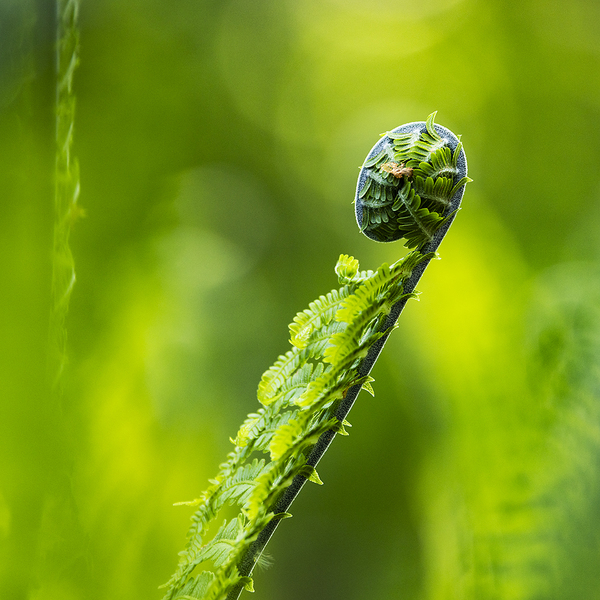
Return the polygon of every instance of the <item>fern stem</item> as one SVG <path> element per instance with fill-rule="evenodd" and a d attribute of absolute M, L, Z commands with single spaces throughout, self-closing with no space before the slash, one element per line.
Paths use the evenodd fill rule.
<path fill-rule="evenodd" d="M 410 277 L 404 284 L 402 298 L 395 303 L 379 330 L 386 333 L 371 346 L 368 353 L 359 366 L 358 371 L 360 376 L 366 376 L 371 372 L 392 330 L 425 270 L 437 251 L 452 223 L 460 206 L 464 191 L 464 187 L 456 188 L 448 209 L 448 216 L 434 234 L 430 241 L 418 250 L 427 258 L 415 266 Z M 238 565 L 239 574 L 244 577 L 250 576 L 262 552 L 282 519 L 272 519 L 264 528 L 247 551 Z M 297 475 L 281 497 L 270 510 L 275 514 L 287 513 L 295 499 L 309 478 L 303 475 Z M 329 447 L 336 435 L 336 431 L 328 430 L 320 436 L 306 463 L 315 468 Z M 350 387 L 338 406 L 335 416 L 341 423 L 347 417 L 362 388 L 362 383 Z M 455 150 L 460 141 L 446 128 L 436 125 L 437 131 L 448 139 L 450 147 Z M 226 600 L 237 600 L 244 589 L 244 584 L 240 582 L 231 588 Z M 459 160 L 459 173 L 461 178 L 466 176 L 467 170 L 466 159 L 463 152 Z M 414 129 L 422 124 L 410 124 Z M 358 192 L 363 187 L 359 180 Z M 376 145 L 371 154 L 375 154 Z"/>
<path fill-rule="evenodd" d="M 53 246 L 52 285 L 52 311 L 49 336 L 50 356 L 50 375 L 56 388 L 60 386 L 61 376 L 67 362 L 66 345 L 66 328 L 65 324 L 70 298 L 75 281 L 75 267 L 69 243 L 71 225 L 80 212 L 77 203 L 79 192 L 79 171 L 77 162 L 72 155 L 72 151 L 75 111 L 75 95 L 73 91 L 73 75 L 79 61 L 79 43 L 78 22 L 79 0 L 56 0 L 57 31 L 56 44 L 56 66 L 55 131 L 56 141 L 55 178 L 55 195 L 54 202 L 55 216 Z"/>

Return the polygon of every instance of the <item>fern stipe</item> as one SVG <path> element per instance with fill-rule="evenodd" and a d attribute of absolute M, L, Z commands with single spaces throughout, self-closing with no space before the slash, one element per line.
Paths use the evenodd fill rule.
<path fill-rule="evenodd" d="M 319 297 L 295 317 L 289 327 L 291 347 L 262 376 L 257 393 L 261 408 L 248 416 L 231 442 L 235 445 L 210 486 L 198 499 L 184 504 L 197 507 L 176 572 L 164 586 L 168 590 L 163 600 L 236 600 L 244 589 L 253 591 L 252 572 L 272 534 L 282 520 L 290 516 L 289 507 L 306 482 L 322 483 L 315 468 L 336 434 L 347 435 L 347 417 L 362 387 L 373 395 L 370 373 L 407 300 L 415 296 L 415 286 L 440 245 L 459 208 L 468 178 L 466 158 L 460 140 L 447 129 L 433 123 L 434 113 L 424 122 L 409 123 L 390 131 L 372 148 L 360 172 L 355 200 L 357 221 L 362 232 L 373 240 L 386 242 L 404 238 L 410 253 L 391 265 L 383 264 L 375 271 L 360 271 L 358 260 L 342 253 L 335 268 L 341 287 Z M 238 505 L 238 516 L 224 522 L 210 541 L 204 541 L 208 528 L 225 505 Z M 195 574 L 198 566 L 212 567 Z"/>

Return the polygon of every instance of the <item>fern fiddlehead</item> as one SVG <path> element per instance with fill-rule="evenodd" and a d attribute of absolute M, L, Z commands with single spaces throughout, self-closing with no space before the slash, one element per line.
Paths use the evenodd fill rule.
<path fill-rule="evenodd" d="M 253 591 L 252 572 L 264 548 L 280 521 L 289 516 L 289 507 L 307 480 L 322 484 L 315 468 L 336 434 L 347 435 L 347 416 L 362 387 L 372 393 L 370 372 L 408 299 L 414 296 L 416 284 L 432 258 L 458 210 L 468 178 L 466 159 L 460 140 L 447 129 L 433 123 L 435 113 L 424 122 L 409 123 L 390 131 L 372 148 L 360 172 L 355 201 L 357 221 L 362 232 L 373 240 L 387 242 L 404 238 L 410 253 L 392 265 L 383 264 L 375 271 L 360 271 L 357 259 L 341 254 L 335 269 L 341 287 L 319 297 L 295 317 L 289 327 L 291 348 L 262 375 L 257 394 L 262 407 L 247 417 L 232 442 L 234 447 L 209 487 L 198 499 L 186 504 L 196 507 L 185 550 L 181 553 L 177 571 L 164 586 L 168 590 L 163 600 L 236 600 L 244 589 Z M 233 519 L 224 522 L 213 538 L 205 542 L 206 533 L 224 505 L 237 505 L 239 512 Z M 213 566 L 195 575 L 199 565 Z"/>

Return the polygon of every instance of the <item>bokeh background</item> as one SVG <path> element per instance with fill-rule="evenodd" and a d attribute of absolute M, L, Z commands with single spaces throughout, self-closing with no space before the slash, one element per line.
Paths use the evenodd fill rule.
<path fill-rule="evenodd" d="M 230 448 L 229 436 L 257 405 L 255 390 L 261 374 L 288 345 L 287 323 L 314 298 L 338 285 L 332 268 L 341 252 L 356 256 L 367 269 L 402 256 L 401 244 L 377 245 L 358 234 L 351 203 L 359 166 L 380 133 L 438 110 L 437 121 L 463 136 L 472 178 L 459 216 L 420 285 L 421 301 L 410 303 L 374 372 L 376 397 L 361 396 L 351 415 L 351 437 L 338 439 L 319 466 L 325 486 L 305 489 L 268 548 L 273 566 L 256 574 L 256 600 L 321 598 L 331 600 L 591 600 L 600 598 L 600 125 L 600 4 L 594 0 L 218 0 L 99 0 L 81 2 L 81 63 L 74 77 L 77 108 L 74 150 L 80 163 L 83 217 L 72 223 L 71 240 L 77 275 L 67 322 L 69 364 L 62 378 L 62 394 L 51 393 L 46 370 L 52 260 L 54 134 L 53 3 L 40 0 L 0 1 L 0 596 L 4 600 L 158 600 L 184 542 L 191 509 L 171 504 L 197 497 Z"/>

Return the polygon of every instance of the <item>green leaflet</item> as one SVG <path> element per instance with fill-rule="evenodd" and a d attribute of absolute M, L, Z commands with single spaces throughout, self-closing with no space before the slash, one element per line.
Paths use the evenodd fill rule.
<path fill-rule="evenodd" d="M 202 551 L 198 557 L 198 561 L 205 561 L 212 560 L 215 567 L 219 567 L 227 561 L 232 550 L 235 546 L 237 540 L 243 531 L 243 525 L 242 516 L 237 516 L 229 522 L 225 521 L 223 525 L 212 540 L 203 547 Z"/>
<path fill-rule="evenodd" d="M 221 482 L 214 480 L 214 484 L 197 500 L 192 503 L 178 503 L 182 504 L 200 504 L 199 508 L 193 516 L 194 524 L 188 534 L 188 543 L 185 550 L 180 553 L 180 561 L 176 572 L 167 585 L 168 586 L 177 580 L 185 579 L 199 563 L 216 558 L 213 550 L 213 554 L 206 554 L 206 549 L 210 544 L 204 546 L 202 534 L 211 521 L 215 519 L 220 509 L 227 503 L 231 504 L 237 503 L 241 506 L 245 505 L 256 485 L 259 476 L 265 469 L 265 460 L 254 459 L 251 463 L 239 467 L 231 476 L 226 478 Z M 222 542 L 218 547 L 221 555 L 227 554 L 227 548 L 233 546 L 228 542 Z M 220 530 L 217 536 L 223 537 L 229 531 Z M 233 520 L 229 526 L 234 527 Z"/>
<path fill-rule="evenodd" d="M 358 276 L 359 261 L 348 255 L 341 254 L 335 267 L 335 271 L 338 276 L 339 284 L 349 284 Z"/>
<path fill-rule="evenodd" d="M 233 476 L 227 479 L 219 488 L 219 501 L 223 503 L 229 501 L 230 505 L 234 502 L 243 505 L 254 487 L 256 478 L 264 470 L 265 460 L 254 459 L 251 463 L 240 467 Z"/>
<path fill-rule="evenodd" d="M 297 314 L 293 321 L 289 326 L 291 336 L 290 341 L 293 345 L 299 348 L 304 348 L 307 346 L 312 333 L 316 330 L 321 328 L 323 324 L 328 324 L 333 318 L 339 305 L 345 297 L 347 290 L 333 290 L 325 296 L 320 296 L 316 301 L 309 303 L 309 308 Z M 340 256 L 340 260 L 336 266 L 336 274 L 338 269 L 350 272 L 354 268 L 353 278 L 358 270 L 358 261 L 349 257 L 343 263 Z M 355 265 L 351 263 L 350 259 L 356 263 Z"/>
<path fill-rule="evenodd" d="M 454 186 L 452 178 L 439 177 L 436 181 L 431 177 L 424 178 L 420 175 L 414 176 L 414 190 L 420 197 L 427 201 L 439 204 L 442 211 L 450 205 L 450 195 Z"/>
<path fill-rule="evenodd" d="M 359 375 L 358 367 L 372 345 L 387 332 L 379 330 L 392 305 L 403 295 L 403 284 L 421 261 L 431 258 L 414 251 L 391 266 L 383 265 L 375 271 L 359 271 L 358 260 L 342 254 L 334 270 L 344 286 L 312 301 L 307 309 L 297 314 L 290 326 L 291 349 L 277 359 L 261 378 L 256 396 L 263 406 L 249 415 L 231 441 L 235 446 L 208 489 L 196 500 L 188 504 L 196 506 L 185 551 L 181 552 L 178 570 L 164 587 L 169 588 L 163 600 L 182 598 L 222 599 L 235 586 L 253 587 L 251 579 L 240 575 L 236 566 L 259 533 L 271 520 L 282 518 L 290 514 L 274 514 L 275 502 L 298 475 L 316 483 L 322 483 L 315 469 L 306 462 L 312 448 L 322 434 L 330 430 L 347 436 L 344 425 L 333 416 L 337 405 L 352 385 L 365 385 L 372 394 L 371 377 Z M 226 504 L 239 506 L 239 516 L 224 523 L 212 540 L 204 541 L 208 528 Z M 194 571 L 203 564 L 210 568 L 194 578 Z M 266 457 L 259 460 L 255 453 L 261 453 Z"/>
<path fill-rule="evenodd" d="M 286 423 L 280 425 L 274 433 L 273 437 L 269 446 L 271 460 L 278 460 L 288 449 L 292 444 L 294 440 L 303 430 L 302 423 L 295 419 L 291 419 Z"/>
<path fill-rule="evenodd" d="M 444 218 L 437 212 L 429 210 L 424 204 L 422 205 L 421 197 L 415 193 L 411 183 L 406 182 L 401 191 L 400 190 L 392 207 L 392 210 L 397 212 L 396 220 L 398 227 L 403 233 L 408 247 L 418 247 L 430 242 L 438 228 L 443 224 Z"/>
<path fill-rule="evenodd" d="M 295 347 L 284 355 L 280 355 L 275 364 L 267 371 L 263 375 L 259 384 L 257 394 L 258 399 L 262 404 L 267 405 L 273 402 L 280 387 L 291 374 L 295 372 L 302 359 L 300 348 Z"/>
<path fill-rule="evenodd" d="M 190 578 L 190 579 L 177 596 L 175 596 L 175 600 L 191 600 L 203 598 L 208 589 L 216 577 L 212 572 L 204 571 L 201 574 L 194 578 Z"/>
<path fill-rule="evenodd" d="M 307 465 L 300 470 L 300 474 L 304 476 L 310 481 L 319 485 L 323 485 L 323 482 L 319 476 L 315 468 L 310 465 Z"/>
<path fill-rule="evenodd" d="M 251 446 L 253 450 L 265 451 L 268 447 L 273 434 L 278 427 L 287 422 L 296 415 L 293 411 L 279 412 L 268 411 L 264 409 L 259 409 L 259 414 L 251 414 L 248 419 L 242 427 L 235 440 L 230 440 L 235 444 L 242 447 Z M 241 436 L 242 429 L 244 429 L 244 435 Z M 245 429 L 246 423 L 251 424 Z"/>

